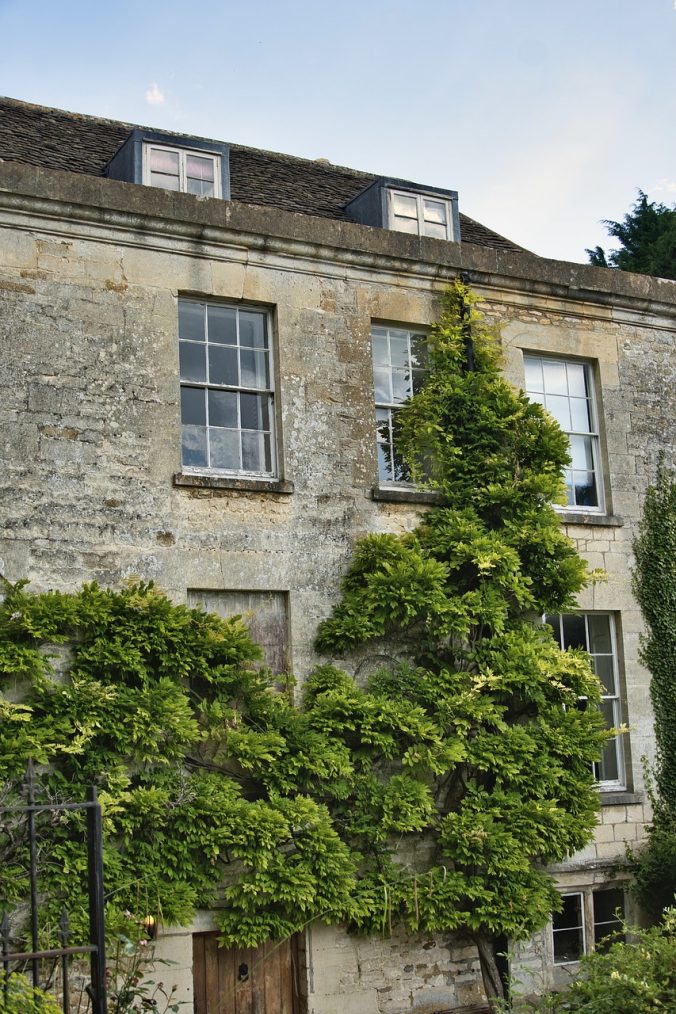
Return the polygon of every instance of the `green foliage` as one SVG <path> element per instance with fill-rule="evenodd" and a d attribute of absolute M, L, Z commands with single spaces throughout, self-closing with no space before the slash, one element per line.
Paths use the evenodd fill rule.
<path fill-rule="evenodd" d="M 77 593 L 32 595 L 22 585 L 8 586 L 0 610 L 0 709 L 0 777 L 8 788 L 23 775 L 29 755 L 40 764 L 41 799 L 82 800 L 88 784 L 96 784 L 103 810 L 105 875 L 110 925 L 119 925 L 123 912 L 160 914 L 167 923 L 188 921 L 196 907 L 227 900 L 221 915 L 225 939 L 246 945 L 293 933 L 314 917 L 339 918 L 351 909 L 356 860 L 336 832 L 322 801 L 311 798 L 317 780 L 337 781 L 352 769 L 345 750 L 332 750 L 326 736 L 275 690 L 270 674 L 253 666 L 261 655 L 239 619 L 225 620 L 172 603 L 151 585 L 135 585 L 116 593 L 90 585 Z M 50 900 L 42 916 L 48 925 L 66 898 L 76 923 L 86 919 L 84 827 L 81 815 L 70 812 L 38 823 L 50 859 L 40 871 L 40 884 Z M 26 841 L 16 821 L 0 829 L 0 894 L 10 904 L 26 895 Z"/>
<path fill-rule="evenodd" d="M 645 847 L 632 856 L 637 892 L 644 908 L 656 919 L 676 898 L 676 479 L 660 460 L 655 485 L 648 488 L 638 537 L 634 540 L 635 566 L 633 585 L 648 631 L 641 641 L 641 659 L 651 674 L 650 693 L 654 712 L 657 753 L 653 799 L 653 821 Z"/>
<path fill-rule="evenodd" d="M 62 1014 L 61 1008 L 57 1003 L 54 996 L 38 988 L 33 987 L 26 976 L 19 974 L 10 974 L 5 988 L 4 976 L 0 973 L 0 1013 L 5 1014 Z"/>
<path fill-rule="evenodd" d="M 311 722 L 352 757 L 353 771 L 329 802 L 342 835 L 362 855 L 354 924 L 372 932 L 400 919 L 411 928 L 470 931 L 476 938 L 525 937 L 546 922 L 559 900 L 543 865 L 564 860 L 592 837 L 598 802 L 591 769 L 608 737 L 598 710 L 601 689 L 584 652 L 562 652 L 536 617 L 575 608 L 576 595 L 588 578 L 585 565 L 561 529 L 552 501 L 562 499 L 561 471 L 568 460 L 567 439 L 544 409 L 514 391 L 500 375 L 497 338 L 484 323 L 470 292 L 459 284 L 447 293 L 440 323 L 431 331 L 430 371 L 423 388 L 398 413 L 398 447 L 418 485 L 436 490 L 441 498 L 411 534 L 366 536 L 357 546 L 332 616 L 320 626 L 316 646 L 326 654 L 345 652 L 378 638 L 394 643 L 411 662 L 380 671 L 364 688 L 327 666 L 306 687 L 305 708 Z M 469 302 L 475 369 L 466 366 L 466 307 Z M 578 708 L 580 696 L 591 706 Z"/>
<path fill-rule="evenodd" d="M 608 267 L 666 278 L 676 279 L 676 206 L 670 209 L 663 204 L 648 201 L 646 194 L 639 190 L 639 195 L 630 212 L 625 215 L 622 222 L 604 221 L 609 235 L 619 240 L 621 245 L 619 249 L 606 253 L 601 246 L 587 252 L 590 264 L 601 267 Z"/>
<path fill-rule="evenodd" d="M 647 489 L 639 535 L 634 542 L 635 566 L 633 587 L 647 627 L 647 632 L 641 643 L 641 660 L 651 674 L 650 692 L 655 716 L 655 733 L 657 745 L 656 782 L 660 798 L 672 813 L 676 815 L 676 477 L 660 463 L 656 484 Z"/>
<path fill-rule="evenodd" d="M 291 934 L 313 919 L 348 922 L 361 932 L 386 932 L 397 920 L 412 929 L 469 931 L 478 937 L 524 937 L 546 922 L 557 897 L 543 864 L 560 861 L 587 842 L 595 825 L 597 801 L 591 768 L 607 738 L 597 707 L 601 690 L 584 653 L 562 652 L 536 616 L 571 608 L 586 579 L 585 567 L 560 529 L 551 501 L 562 495 L 561 469 L 568 459 L 566 439 L 551 418 L 501 379 L 497 343 L 474 306 L 471 311 L 476 370 L 467 372 L 461 310 L 472 294 L 458 285 L 446 297 L 442 319 L 433 333 L 428 384 L 400 413 L 400 444 L 413 474 L 439 492 L 441 501 L 408 536 L 378 535 L 361 540 L 343 583 L 343 598 L 319 632 L 318 646 L 331 655 L 386 637 L 408 661 L 378 672 L 363 686 L 333 665 L 320 666 L 307 680 L 297 709 L 254 664 L 260 655 L 242 625 L 172 604 L 149 584 L 112 592 L 89 585 L 77 594 L 29 595 L 23 585 L 9 586 L 0 610 L 1 774 L 7 781 L 21 776 L 29 755 L 39 761 L 45 797 L 82 799 L 87 783 L 96 782 L 104 809 L 105 865 L 111 925 L 119 925 L 125 911 L 160 914 L 166 923 L 187 921 L 196 906 L 217 905 L 223 942 L 247 946 Z M 63 897 L 81 898 L 83 821 L 71 812 L 49 827 L 49 861 L 40 878 L 55 907 Z M 0 838 L 0 882 L 10 902 L 25 893 L 25 845 L 14 827 Z"/>
<path fill-rule="evenodd" d="M 656 922 L 668 906 L 673 905 L 676 898 L 676 817 L 657 803 L 646 843 L 638 852 L 631 853 L 632 867 L 636 892 L 644 909 Z"/>
<path fill-rule="evenodd" d="M 656 1011 L 676 1011 L 676 911 L 671 910 L 661 925 L 647 930 L 632 930 L 630 943 L 616 942 L 604 952 L 597 951 L 583 958 L 580 973 L 567 989 L 560 993 L 551 994 L 529 1003 L 516 1004 L 513 1009 L 523 1014 L 527 1011 L 543 1014 L 559 1012 L 584 1012 L 588 1014 L 652 1014 Z"/>

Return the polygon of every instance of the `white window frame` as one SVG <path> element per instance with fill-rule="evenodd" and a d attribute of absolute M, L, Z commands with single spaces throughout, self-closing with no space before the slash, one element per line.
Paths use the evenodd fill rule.
<path fill-rule="evenodd" d="M 453 202 L 448 198 L 433 192 L 417 192 L 388 188 L 387 195 L 389 228 L 394 231 L 399 231 L 409 234 L 416 234 L 422 236 L 429 236 L 425 231 L 425 200 L 433 201 L 444 206 L 446 218 L 446 235 L 442 237 L 429 237 L 450 240 L 454 240 L 453 225 Z M 402 216 L 395 215 L 394 198 L 398 196 L 416 200 L 416 215 L 417 233 L 409 233 L 408 230 L 397 228 L 397 218 Z M 415 220 L 411 217 L 411 221 Z"/>
<path fill-rule="evenodd" d="M 580 897 L 580 907 L 581 925 L 574 927 L 561 927 L 557 930 L 554 926 L 554 917 L 550 923 L 550 927 L 553 964 L 558 967 L 578 964 L 580 959 L 571 959 L 557 962 L 555 952 L 555 940 L 558 933 L 577 929 L 581 930 L 582 944 L 581 956 L 597 949 L 596 930 L 598 926 L 615 924 L 615 920 L 596 921 L 594 902 L 595 896 L 607 891 L 620 891 L 622 895 L 622 907 L 626 919 L 626 896 L 625 883 L 604 883 L 603 885 L 591 886 L 576 890 L 561 891 L 561 897 Z"/>
<path fill-rule="evenodd" d="M 276 434 L 276 406 L 274 384 L 274 354 L 271 315 L 267 310 L 253 304 L 240 304 L 180 297 L 178 305 L 189 303 L 205 307 L 205 337 L 204 342 L 181 337 L 179 315 L 179 343 L 205 345 L 206 380 L 202 381 L 184 377 L 179 368 L 181 401 L 182 461 L 182 471 L 187 474 L 241 477 L 260 479 L 274 479 L 278 477 Z M 211 428 L 228 430 L 239 434 L 240 461 L 243 455 L 242 434 L 246 432 L 256 432 L 269 435 L 270 469 L 253 470 L 249 469 L 212 466 L 213 454 Z M 267 400 L 267 410 L 269 429 L 260 428 L 256 430 L 241 425 L 241 400 L 237 397 L 237 413 L 238 427 L 210 427 L 209 410 L 209 391 L 219 391 L 254 395 Z M 240 350 L 248 348 L 239 344 L 239 313 L 253 313 L 263 317 L 267 348 L 259 351 L 266 351 L 266 364 L 269 383 L 268 387 L 254 387 L 241 384 L 241 361 Z M 207 464 L 191 464 L 184 461 L 183 437 L 185 426 L 182 402 L 184 389 L 197 389 L 205 391 L 205 419 Z M 208 323 L 208 307 L 216 307 L 234 310 L 237 315 L 237 345 L 223 345 L 209 342 Z M 237 357 L 239 384 L 211 382 L 209 349 L 214 345 L 237 350 Z"/>
<path fill-rule="evenodd" d="M 395 461 L 392 426 L 395 414 L 413 393 L 413 373 L 425 373 L 425 368 L 413 363 L 411 352 L 411 342 L 414 337 L 423 339 L 426 344 L 428 336 L 426 329 L 373 323 L 371 329 L 372 356 L 376 421 L 376 436 L 378 459 L 378 481 L 379 485 L 395 488 L 413 489 L 413 485 L 408 478 L 397 478 L 385 474 L 386 464 L 385 454 L 389 453 L 391 462 Z M 393 363 L 391 337 L 400 338 L 406 336 L 407 348 L 405 364 Z M 408 373 L 408 388 L 405 398 L 396 397 L 394 393 L 394 375 L 403 371 Z M 377 399 L 378 378 L 377 373 L 381 374 L 381 381 L 387 372 L 390 399 Z M 387 361 L 376 354 L 376 338 L 384 339 L 387 344 Z M 383 437 L 382 428 L 386 428 L 387 437 Z M 387 452 L 379 450 L 387 446 Z"/>
<path fill-rule="evenodd" d="M 578 472 L 591 471 L 594 477 L 597 505 L 587 505 L 575 502 L 575 484 L 573 478 L 573 462 L 563 470 L 569 496 L 573 496 L 573 502 L 565 505 L 555 504 L 555 509 L 566 512 L 602 514 L 606 511 L 600 436 L 599 417 L 594 380 L 594 364 L 590 361 L 571 357 L 551 355 L 524 351 L 525 392 L 529 399 L 547 407 L 547 397 L 566 397 L 569 404 L 573 398 L 569 393 L 565 396 L 552 392 L 547 392 L 544 377 L 543 364 L 548 363 L 563 366 L 568 370 L 569 365 L 579 366 L 583 367 L 590 420 L 589 429 L 585 430 L 569 429 L 562 427 L 569 440 L 569 447 L 573 438 L 589 438 L 592 458 L 592 469 L 577 469 Z M 539 391 L 528 385 L 526 365 L 539 363 L 542 371 L 543 379 L 543 390 Z"/>
<path fill-rule="evenodd" d="M 187 184 L 187 172 L 186 167 L 188 155 L 212 160 L 214 168 L 214 194 L 209 196 L 220 199 L 222 195 L 221 180 L 221 158 L 220 154 L 206 150 L 185 148 L 147 141 L 143 145 L 143 184 L 149 186 L 156 186 L 151 181 L 150 155 L 151 149 L 159 150 L 177 154 L 179 158 L 179 187 L 177 191 L 165 188 L 170 192 L 188 193 Z"/>
<path fill-rule="evenodd" d="M 587 952 L 587 937 L 585 924 L 586 920 L 585 903 L 585 897 L 584 892 L 580 891 L 562 893 L 562 898 L 571 897 L 579 897 L 580 901 L 580 924 L 577 926 L 555 928 L 553 919 L 551 924 L 552 942 L 552 952 L 554 965 L 559 966 L 578 963 L 580 958 L 561 960 L 556 960 L 556 948 L 555 943 L 557 934 L 579 930 L 582 944 L 580 952 L 580 957 Z"/>
<path fill-rule="evenodd" d="M 616 626 L 614 614 L 609 612 L 580 612 L 576 613 L 553 614 L 546 616 L 546 622 L 551 625 L 558 619 L 558 628 L 555 632 L 559 646 L 563 649 L 563 615 L 573 615 L 584 619 L 586 645 L 585 649 L 594 662 L 596 656 L 611 659 L 614 693 L 602 693 L 601 702 L 611 705 L 613 728 L 621 727 L 622 719 Z M 626 775 L 623 742 L 623 735 L 617 734 L 608 742 L 604 750 L 614 750 L 618 779 L 596 780 L 600 790 L 604 792 L 626 790 Z M 594 616 L 604 617 L 608 618 L 611 646 L 611 653 L 595 653 L 590 650 L 589 618 Z M 595 775 L 600 773 L 600 765 L 594 765 Z"/>

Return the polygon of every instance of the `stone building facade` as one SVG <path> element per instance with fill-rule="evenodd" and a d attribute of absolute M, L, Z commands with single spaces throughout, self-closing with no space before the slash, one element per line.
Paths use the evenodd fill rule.
<path fill-rule="evenodd" d="M 201 195 L 148 184 L 145 148 L 112 176 L 106 168 L 133 134 L 131 126 L 0 101 L 0 405 L 2 453 L 2 571 L 11 581 L 27 576 L 35 589 L 73 589 L 90 580 L 114 587 L 132 576 L 153 580 L 174 599 L 259 618 L 276 663 L 302 676 L 314 663 L 312 644 L 317 625 L 331 610 L 355 540 L 365 532 L 409 530 L 426 499 L 398 479 L 377 449 L 388 439 L 384 423 L 376 437 L 375 404 L 388 405 L 375 391 L 372 350 L 385 332 L 392 356 L 379 365 L 389 383 L 399 377 L 395 353 L 436 320 L 440 293 L 461 271 L 467 274 L 489 317 L 501 325 L 507 378 L 569 417 L 580 455 L 561 523 L 592 565 L 605 568 L 609 580 L 582 593 L 579 613 L 560 627 L 560 636 L 583 638 L 607 677 L 606 713 L 630 727 L 620 747 L 604 758 L 599 823 L 594 843 L 554 872 L 567 904 L 563 918 L 512 954 L 512 972 L 528 986 L 564 981 L 610 921 L 623 887 L 613 866 L 643 834 L 647 813 L 640 758 L 653 751 L 647 674 L 637 660 L 642 619 L 631 593 L 631 549 L 645 488 L 653 478 L 660 449 L 673 461 L 676 426 L 676 283 L 538 258 L 457 213 L 457 195 L 296 159 L 137 130 L 136 142 L 179 154 L 178 187 L 196 186 L 184 152 L 229 160 L 201 168 Z M 298 982 L 307 1014 L 390 1014 L 457 1009 L 483 1000 L 475 951 L 461 940 L 395 937 L 357 941 L 336 928 L 312 925 L 298 945 Z M 159 952 L 177 962 L 173 971 L 183 1001 L 193 1000 L 192 936 L 212 928 L 203 912 L 193 927 L 163 927 Z M 240 370 L 235 383 L 212 382 L 227 345 Z M 349 203 L 370 190 L 358 221 L 350 221 Z M 210 172 L 221 180 L 221 196 L 207 199 Z M 214 374 L 201 373 L 205 344 Z M 409 213 L 402 232 L 396 209 Z M 410 200 L 387 206 L 394 193 Z"/>

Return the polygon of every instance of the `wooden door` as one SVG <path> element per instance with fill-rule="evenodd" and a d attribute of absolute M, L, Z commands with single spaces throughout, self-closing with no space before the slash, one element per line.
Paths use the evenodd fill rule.
<path fill-rule="evenodd" d="M 227 948 L 217 946 L 218 933 L 193 934 L 193 978 L 195 1014 L 297 1014 L 297 939 L 293 938 L 279 943 L 267 943 L 257 948 Z"/>

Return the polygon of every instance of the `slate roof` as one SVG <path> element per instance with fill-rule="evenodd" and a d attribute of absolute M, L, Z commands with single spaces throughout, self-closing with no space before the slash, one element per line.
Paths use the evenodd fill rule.
<path fill-rule="evenodd" d="M 60 170 L 103 176 L 108 162 L 137 125 L 79 114 L 0 97 L 0 159 Z M 378 177 L 371 174 L 283 154 L 230 144 L 231 196 L 233 200 L 279 208 L 294 212 L 335 219 L 348 219 L 343 207 Z M 462 213 L 460 213 L 462 241 L 513 251 L 524 249 Z"/>

